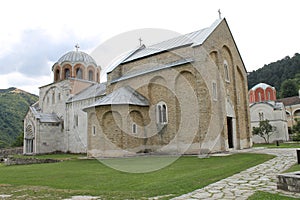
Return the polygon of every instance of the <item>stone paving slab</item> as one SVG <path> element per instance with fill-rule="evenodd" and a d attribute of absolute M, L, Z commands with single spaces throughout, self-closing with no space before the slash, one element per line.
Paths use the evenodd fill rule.
<path fill-rule="evenodd" d="M 176 200 L 197 199 L 213 200 L 222 199 L 226 199 L 245 200 L 257 191 L 263 191 L 273 193 L 278 193 L 282 195 L 300 198 L 300 193 L 295 193 L 283 191 L 277 189 L 277 175 L 282 172 L 286 170 L 296 163 L 297 160 L 296 155 L 296 149 L 289 148 L 289 149 L 258 149 L 252 148 L 254 149 L 250 149 L 235 151 L 231 153 L 240 152 L 260 153 L 276 155 L 276 157 L 266 162 L 243 171 L 239 173 L 232 176 L 211 184 L 205 187 L 172 199 Z"/>

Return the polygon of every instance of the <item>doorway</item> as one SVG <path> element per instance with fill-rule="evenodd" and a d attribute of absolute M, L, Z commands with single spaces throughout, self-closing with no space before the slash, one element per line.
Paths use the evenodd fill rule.
<path fill-rule="evenodd" d="M 227 126 L 228 142 L 228 147 L 230 148 L 234 148 L 233 139 L 233 128 L 232 124 L 233 125 L 232 121 L 232 117 L 227 117 Z"/>

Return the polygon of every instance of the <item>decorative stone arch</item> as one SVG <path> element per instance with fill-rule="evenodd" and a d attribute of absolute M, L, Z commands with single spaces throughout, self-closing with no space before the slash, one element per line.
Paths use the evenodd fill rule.
<path fill-rule="evenodd" d="M 123 127 L 122 118 L 120 113 L 116 111 L 106 111 L 102 116 L 101 125 L 103 132 L 107 139 L 117 147 L 123 149 L 124 145 Z"/>
<path fill-rule="evenodd" d="M 215 64 L 218 68 L 219 70 L 219 66 L 218 62 L 219 64 L 218 56 L 218 52 L 216 51 L 212 51 L 211 53 L 210 51 L 210 55 L 209 53 L 210 57 Z"/>
<path fill-rule="evenodd" d="M 86 79 L 90 81 L 96 82 L 97 80 L 97 76 L 96 78 L 97 72 L 94 71 L 96 71 L 94 67 L 90 65 L 89 67 L 88 65 L 87 71 L 87 75 Z"/>
<path fill-rule="evenodd" d="M 293 111 L 293 116 L 296 117 L 300 117 L 300 109 L 295 109 L 297 110 Z"/>
<path fill-rule="evenodd" d="M 276 93 L 274 89 L 270 87 L 268 87 L 265 89 L 266 99 L 268 101 L 275 101 L 276 99 Z"/>
<path fill-rule="evenodd" d="M 59 93 L 58 88 L 55 86 L 50 87 L 46 92 L 45 92 L 43 97 L 42 100 L 42 106 L 41 104 L 43 111 L 45 106 L 47 107 L 49 105 L 45 105 L 45 103 L 51 103 L 51 104 L 56 102 L 56 97 L 55 95 Z M 54 94 L 55 102 L 53 102 L 53 101 L 53 96 Z M 50 101 L 50 102 L 48 101 L 49 99 Z M 46 100 L 47 98 L 47 102 Z"/>
<path fill-rule="evenodd" d="M 100 70 L 101 69 L 97 68 L 96 78 L 96 82 L 100 83 Z"/>
<path fill-rule="evenodd" d="M 74 72 L 73 76 L 79 79 L 85 79 L 85 74 L 86 74 L 85 70 L 86 71 L 84 66 L 81 64 L 77 64 L 74 66 L 74 70 L 73 74 Z"/>
<path fill-rule="evenodd" d="M 54 76 L 54 82 L 57 82 L 61 80 L 61 67 L 58 65 L 56 65 L 53 70 Z"/>
<path fill-rule="evenodd" d="M 35 145 L 34 147 L 35 132 L 35 128 L 33 124 L 33 122 L 32 124 L 31 122 L 27 124 L 24 131 L 25 131 L 24 134 L 24 154 L 33 154 L 35 150 L 34 151 Z"/>
<path fill-rule="evenodd" d="M 91 112 L 88 117 L 88 119 L 90 123 L 90 127 L 88 127 L 88 135 L 93 136 L 99 135 L 100 131 L 101 131 L 100 124 L 100 123 L 95 112 Z"/>
<path fill-rule="evenodd" d="M 255 91 L 255 102 L 260 102 L 265 101 L 265 91 L 261 88 L 257 88 Z"/>
<path fill-rule="evenodd" d="M 151 101 L 154 105 L 155 104 L 162 99 L 156 98 L 158 97 L 162 94 L 160 93 L 166 90 L 167 81 L 161 76 L 154 76 L 149 82 L 148 87 L 149 97 L 150 103 Z"/>
<path fill-rule="evenodd" d="M 70 64 L 66 64 L 62 66 L 62 80 L 66 79 L 70 77 L 73 77 L 73 73 L 72 66 Z"/>
<path fill-rule="evenodd" d="M 145 122 L 144 118 L 142 114 L 139 110 L 133 110 L 129 112 L 127 119 L 127 124 L 128 128 L 127 131 L 129 135 L 134 134 L 134 135 L 137 134 L 143 137 L 144 135 L 144 130 Z"/>
<path fill-rule="evenodd" d="M 233 66 L 234 66 L 232 54 L 229 48 L 225 44 L 222 48 L 222 54 L 223 62 L 222 62 L 224 69 L 224 76 L 225 80 L 229 82 L 231 79 L 232 81 L 232 77 L 234 77 L 234 71 Z M 226 73 L 228 74 L 228 78 L 226 77 Z"/>

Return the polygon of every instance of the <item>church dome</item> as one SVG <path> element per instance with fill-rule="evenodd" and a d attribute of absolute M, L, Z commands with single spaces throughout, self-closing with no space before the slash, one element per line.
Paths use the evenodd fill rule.
<path fill-rule="evenodd" d="M 264 90 L 268 88 L 270 88 L 275 89 L 275 88 L 265 83 L 260 83 L 256 85 L 251 88 L 251 90 L 255 90 L 254 91 L 259 88 L 262 88 Z"/>
<path fill-rule="evenodd" d="M 97 66 L 96 62 L 91 56 L 84 52 L 76 50 L 77 51 L 71 51 L 63 55 L 57 62 L 59 64 L 61 64 L 65 62 L 70 62 L 72 63 L 81 62 L 85 64 L 95 64 L 93 65 Z"/>
<path fill-rule="evenodd" d="M 265 83 L 260 83 L 252 87 L 249 91 L 249 102 L 252 103 L 261 102 L 272 101 L 276 101 L 276 91 L 275 87 L 273 87 Z"/>

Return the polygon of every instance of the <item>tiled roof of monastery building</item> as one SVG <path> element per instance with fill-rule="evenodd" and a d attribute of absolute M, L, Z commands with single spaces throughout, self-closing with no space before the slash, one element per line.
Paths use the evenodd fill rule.
<path fill-rule="evenodd" d="M 278 101 L 282 102 L 285 106 L 296 105 L 296 104 L 300 104 L 300 100 L 299 96 L 292 96 L 294 97 L 289 97 L 281 99 L 278 99 Z"/>
<path fill-rule="evenodd" d="M 123 56 L 118 60 L 110 65 L 108 68 L 107 72 L 109 73 L 110 72 L 119 65 L 123 63 L 125 63 L 138 59 L 159 53 L 177 48 L 185 46 L 189 46 L 194 47 L 202 44 L 216 28 L 224 19 L 217 19 L 211 26 L 188 34 L 182 35 L 179 36 L 147 47 L 144 45 L 140 46 L 135 49 L 134 49 Z"/>
<path fill-rule="evenodd" d="M 68 99 L 67 103 L 69 103 L 82 100 L 98 97 L 102 96 L 106 94 L 106 83 L 102 83 L 98 84 L 95 84 L 87 88 L 81 92 L 75 95 L 69 99 Z"/>
<path fill-rule="evenodd" d="M 111 105 L 134 105 L 145 106 L 149 106 L 149 103 L 147 99 L 142 95 L 129 86 L 124 86 L 126 87 L 122 87 L 114 91 L 101 99 L 97 101 L 92 105 L 86 108 L 96 107 L 94 106 Z"/>

